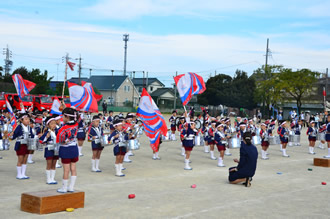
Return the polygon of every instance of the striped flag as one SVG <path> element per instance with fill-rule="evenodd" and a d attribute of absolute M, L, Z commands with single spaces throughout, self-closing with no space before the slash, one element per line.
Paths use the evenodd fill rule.
<path fill-rule="evenodd" d="M 148 93 L 144 87 L 143 89 L 139 105 L 137 111 L 136 115 L 139 116 L 142 121 L 146 136 L 148 136 L 150 140 L 151 148 L 155 151 L 156 151 L 159 145 L 161 134 L 166 135 L 167 133 L 167 126 L 163 116 L 162 115 L 157 106 L 154 102 L 150 95 Z"/>
<path fill-rule="evenodd" d="M 195 73 L 190 72 L 185 74 L 184 74 L 174 77 L 175 82 L 182 102 L 184 106 L 188 104 L 188 103 L 191 99 L 193 95 L 203 93 L 206 89 L 205 84 L 203 78 Z"/>
<path fill-rule="evenodd" d="M 53 101 L 53 102 L 50 113 L 53 114 L 62 115 L 62 113 L 59 108 L 60 108 L 61 104 L 58 98 L 56 96 Z"/>
<path fill-rule="evenodd" d="M 101 100 L 103 96 L 104 95 L 97 94 L 95 93 L 91 83 L 85 82 L 86 81 L 81 81 L 82 86 L 86 88 L 90 91 L 91 91 L 93 95 L 96 99 L 97 102 Z"/>
<path fill-rule="evenodd" d="M 68 65 L 71 70 L 71 71 L 75 71 L 74 70 L 75 63 L 68 61 L 67 62 Z"/>
<path fill-rule="evenodd" d="M 88 89 L 85 87 L 80 86 L 74 83 L 67 81 L 69 89 L 71 106 L 75 107 L 77 110 L 81 110 L 87 112 L 98 112 L 98 107 L 97 103 L 96 98 L 93 97 L 92 91 Z"/>
<path fill-rule="evenodd" d="M 19 74 L 15 74 L 11 76 L 13 77 L 12 78 L 14 83 L 19 97 L 21 99 L 27 95 L 28 95 L 31 90 L 36 86 L 36 84 L 30 81 L 23 79 L 21 75 Z"/>

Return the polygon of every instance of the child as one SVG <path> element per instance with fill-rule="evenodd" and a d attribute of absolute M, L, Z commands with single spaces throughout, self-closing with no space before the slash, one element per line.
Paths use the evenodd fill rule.
<path fill-rule="evenodd" d="M 218 159 L 218 167 L 225 167 L 225 166 L 223 162 L 224 154 L 226 149 L 227 141 L 226 134 L 225 136 L 224 129 L 225 124 L 219 124 L 218 122 L 217 127 L 217 131 L 215 132 L 214 141 L 217 146 L 218 150 L 220 153 L 220 155 Z"/>
<path fill-rule="evenodd" d="M 320 127 L 318 131 L 321 135 L 322 134 L 324 133 L 324 138 L 323 136 L 320 140 L 319 146 L 317 146 L 321 149 L 325 149 L 325 136 L 326 128 L 326 124 L 324 124 L 321 126 Z"/>
<path fill-rule="evenodd" d="M 208 123 L 206 120 L 204 124 L 203 123 L 203 127 L 201 131 L 201 132 L 203 135 L 205 145 L 204 147 L 204 151 L 205 153 L 209 153 L 208 138 L 208 132 L 209 126 L 208 128 Z"/>
<path fill-rule="evenodd" d="M 188 126 L 182 131 L 181 138 L 183 146 L 185 149 L 185 165 L 184 169 L 187 170 L 191 170 L 193 169 L 189 166 L 190 160 L 189 162 L 191 151 L 192 151 L 195 144 L 194 141 L 196 134 L 197 136 L 197 131 L 195 128 L 195 123 L 192 121 L 191 123 L 190 120 L 188 117 L 186 118 L 187 122 L 186 125 Z"/>
<path fill-rule="evenodd" d="M 328 155 L 324 156 L 324 158 L 330 158 L 330 114 L 328 114 L 327 117 L 326 133 L 326 134 L 325 138 L 326 136 L 326 138 L 328 149 Z"/>
<path fill-rule="evenodd" d="M 63 166 L 63 174 L 62 187 L 56 191 L 60 193 L 74 192 L 74 187 L 77 176 L 76 166 L 76 162 L 79 160 L 79 156 L 78 147 L 76 139 L 78 129 L 78 125 L 76 121 L 77 116 L 77 112 L 72 108 L 65 108 L 62 112 L 64 125 L 60 128 L 57 134 L 56 143 L 60 145 L 59 152 L 59 157 L 61 158 Z M 70 184 L 68 188 L 68 181 L 70 172 L 71 172 Z"/>
<path fill-rule="evenodd" d="M 137 137 L 132 134 L 134 134 L 133 132 L 134 128 L 134 124 L 132 124 L 133 116 L 133 114 L 129 113 L 128 113 L 126 117 L 126 121 L 123 125 L 123 128 L 125 132 L 130 133 L 130 138 L 128 139 L 132 140 L 136 138 Z M 133 161 L 129 159 L 129 156 L 134 156 L 133 152 L 131 151 L 133 150 L 127 150 L 129 151 L 125 154 L 123 162 L 124 161 L 126 163 L 130 163 Z"/>
<path fill-rule="evenodd" d="M 15 150 L 18 157 L 17 168 L 17 174 L 16 179 L 22 180 L 23 179 L 29 179 L 28 175 L 26 177 L 27 160 L 29 152 L 28 151 L 28 146 L 27 146 L 29 137 L 30 138 L 34 138 L 34 136 L 32 132 L 32 130 L 29 125 L 30 123 L 30 118 L 28 114 L 27 113 L 23 113 L 22 115 L 21 113 L 20 120 L 21 124 L 17 126 L 15 130 L 10 135 L 12 139 L 17 139 L 15 146 Z"/>
<path fill-rule="evenodd" d="M 177 111 L 175 110 L 172 111 L 172 115 L 169 120 L 169 121 L 171 124 L 171 132 L 172 134 L 170 136 L 170 140 L 175 141 L 176 141 L 175 133 L 176 129 L 176 120 L 177 116 L 176 118 Z"/>
<path fill-rule="evenodd" d="M 160 135 L 159 140 L 159 144 L 157 148 L 153 149 L 153 160 L 160 160 L 161 158 L 159 156 L 159 149 L 162 142 L 162 137 L 164 136 Z"/>
<path fill-rule="evenodd" d="M 286 151 L 286 147 L 288 143 L 289 137 L 289 130 L 288 130 L 286 121 L 285 121 L 281 123 L 281 127 L 279 132 L 280 136 L 281 143 L 282 145 L 282 149 L 283 157 L 289 157 L 289 155 L 287 155 Z"/>
<path fill-rule="evenodd" d="M 46 183 L 49 184 L 57 184 L 57 181 L 55 181 L 56 167 L 55 168 L 56 163 L 59 158 L 58 153 L 56 146 L 56 137 L 57 133 L 56 128 L 56 123 L 55 118 L 54 116 L 50 116 L 46 118 L 45 122 L 47 129 L 44 133 L 40 138 L 40 140 L 39 140 L 41 144 L 46 144 L 46 146 L 44 154 L 47 164 L 46 169 Z"/>
<path fill-rule="evenodd" d="M 307 131 L 306 135 L 308 135 L 309 145 L 309 154 L 315 155 L 313 154 L 315 154 L 314 149 L 315 144 L 317 135 L 317 131 L 318 131 L 316 127 L 315 128 L 315 123 L 316 122 L 312 121 L 311 120 L 310 125 Z"/>
<path fill-rule="evenodd" d="M 107 121 L 107 123 L 110 128 L 110 134 L 114 131 L 113 122 L 114 118 L 113 115 L 113 111 L 109 111 L 109 115 Z"/>
<path fill-rule="evenodd" d="M 231 126 L 230 122 L 230 118 L 226 118 L 225 121 L 224 131 L 226 135 L 228 144 L 226 146 L 225 155 L 227 156 L 231 156 L 232 154 L 230 152 L 229 142 L 231 141 L 232 135 L 232 133 L 233 135 Z"/>
<path fill-rule="evenodd" d="M 211 126 L 208 130 L 208 136 L 209 136 L 208 140 L 208 144 L 210 147 L 210 156 L 212 160 L 216 160 L 215 156 L 214 155 L 214 135 L 216 131 L 216 122 L 215 120 L 211 122 Z"/>
<path fill-rule="evenodd" d="M 78 121 L 78 131 L 77 135 L 78 143 L 78 149 L 80 158 L 82 155 L 83 157 L 82 150 L 83 144 L 86 138 L 85 128 L 84 123 L 84 115 L 85 114 L 81 113 Z"/>
<path fill-rule="evenodd" d="M 181 135 L 184 128 L 185 119 L 184 117 L 180 117 L 180 118 L 179 122 L 180 121 L 178 125 L 178 130 L 180 134 Z M 181 155 L 184 156 L 185 156 L 185 148 L 184 148 L 182 140 L 181 139 L 181 144 L 182 148 Z"/>
<path fill-rule="evenodd" d="M 92 160 L 92 172 L 102 172 L 99 168 L 99 163 L 101 154 L 104 147 L 102 146 L 101 145 L 101 139 L 103 136 L 103 129 L 99 127 L 100 120 L 98 116 L 93 116 L 92 125 L 92 127 L 89 133 L 89 139 L 93 139 L 92 140 L 91 144 L 93 153 Z"/>
<path fill-rule="evenodd" d="M 60 115 L 54 114 L 53 115 L 55 119 L 56 124 L 56 128 L 55 129 L 56 133 L 58 133 L 58 131 L 63 125 L 62 121 L 61 120 L 62 117 Z M 57 160 L 56 164 L 56 168 L 62 168 L 62 165 L 61 165 L 59 160 Z M 65 108 L 63 105 L 63 109 Z"/>
<path fill-rule="evenodd" d="M 121 120 L 115 120 L 113 123 L 115 129 L 112 133 L 108 138 L 109 142 L 114 142 L 115 146 L 113 150 L 115 158 L 116 156 L 115 167 L 116 172 L 115 176 L 122 177 L 126 176 L 122 172 L 122 170 L 126 170 L 123 167 L 123 160 L 126 153 L 126 143 L 129 138 L 128 134 L 125 132 L 123 132 L 123 124 Z"/>
<path fill-rule="evenodd" d="M 262 146 L 261 154 L 261 158 L 264 160 L 268 160 L 269 158 L 267 156 L 267 150 L 269 146 L 269 136 L 270 134 L 269 129 L 268 131 L 265 123 L 262 123 L 261 126 L 260 134 L 261 140 L 261 148 Z"/>

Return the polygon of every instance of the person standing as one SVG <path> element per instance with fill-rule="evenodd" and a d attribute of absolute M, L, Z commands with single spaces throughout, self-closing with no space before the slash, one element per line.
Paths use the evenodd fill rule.
<path fill-rule="evenodd" d="M 306 135 L 308 135 L 309 145 L 309 154 L 315 155 L 313 154 L 315 154 L 314 149 L 315 144 L 318 131 L 316 127 L 315 126 L 315 122 L 313 121 L 311 121 L 310 126 L 307 131 Z"/>
<path fill-rule="evenodd" d="M 104 100 L 102 104 L 103 112 L 104 115 L 107 111 L 107 104 L 105 100 Z"/>
<path fill-rule="evenodd" d="M 72 108 L 66 108 L 62 111 L 63 117 L 63 122 L 65 123 L 59 130 L 56 137 L 56 143 L 60 145 L 59 154 L 59 158 L 60 156 L 63 166 L 63 172 L 62 187 L 56 191 L 60 193 L 74 192 L 74 188 L 77 176 L 76 163 L 79 159 L 79 154 L 78 150 L 77 139 L 78 125 L 76 121 L 78 112 Z M 71 171 L 70 184 L 68 187 L 69 175 Z"/>
<path fill-rule="evenodd" d="M 328 147 L 328 155 L 324 156 L 324 158 L 330 158 L 330 114 L 328 114 L 327 117 L 326 133 L 326 139 Z"/>

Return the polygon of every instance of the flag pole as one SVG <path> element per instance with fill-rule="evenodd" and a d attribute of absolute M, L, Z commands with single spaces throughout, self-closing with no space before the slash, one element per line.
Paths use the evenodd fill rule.
<path fill-rule="evenodd" d="M 67 78 L 67 68 L 69 56 L 67 52 L 65 59 L 65 73 L 63 85 L 62 94 L 62 101 L 64 96 L 65 85 Z"/>

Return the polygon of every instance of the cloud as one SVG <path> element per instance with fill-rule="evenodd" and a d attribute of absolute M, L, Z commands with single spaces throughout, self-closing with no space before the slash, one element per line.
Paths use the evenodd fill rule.
<path fill-rule="evenodd" d="M 217 0 L 206 0 L 202 1 L 196 0 L 178 0 L 174 1 L 162 0 L 141 0 L 137 1 L 133 0 L 123 0 L 119 1 L 113 0 L 102 0 L 94 5 L 82 9 L 82 11 L 95 14 L 98 17 L 123 20 L 138 18 L 144 16 L 169 16 L 173 15 L 186 16 L 195 16 L 208 19 L 209 18 L 222 17 L 221 13 L 227 13 L 228 11 L 235 12 L 248 12 L 260 10 L 269 6 L 261 0 L 252 0 L 248 1 L 240 0 L 233 1 Z"/>
<path fill-rule="evenodd" d="M 14 54 L 13 59 L 16 68 L 22 65 L 38 68 L 48 69 L 53 76 L 56 71 L 56 63 L 60 63 L 61 57 L 68 51 L 72 58 L 77 58 L 81 53 L 83 60 L 83 65 L 87 67 L 94 66 L 110 69 L 123 69 L 123 47 L 122 34 L 127 32 L 131 35 L 128 44 L 128 70 L 142 70 L 150 72 L 149 77 L 166 77 L 166 80 L 177 71 L 182 72 L 192 71 L 199 72 L 203 70 L 202 75 L 206 77 L 215 71 L 233 74 L 236 68 L 244 69 L 250 73 L 264 62 L 264 54 L 267 35 L 238 36 L 226 34 L 207 35 L 199 34 L 183 34 L 155 35 L 129 31 L 116 28 L 67 22 L 61 22 L 20 19 L 5 19 L 0 14 L 0 45 L 9 45 Z M 313 32 L 298 33 L 286 33 L 270 39 L 270 47 L 273 52 L 273 58 L 269 60 L 269 64 L 282 64 L 288 67 L 318 69 L 326 68 L 330 59 L 330 36 Z M 59 58 L 55 61 L 49 61 L 34 59 L 28 56 Z M 317 48 L 307 45 L 315 45 L 315 39 L 318 43 Z M 29 57 L 15 56 L 15 54 L 23 54 Z M 84 74 L 88 74 L 89 70 L 84 70 Z M 77 73 L 70 73 L 73 77 Z M 226 66 L 234 66 L 229 68 Z"/>

